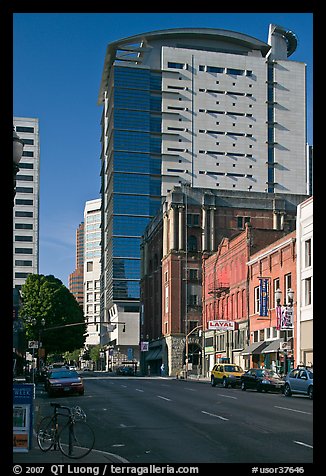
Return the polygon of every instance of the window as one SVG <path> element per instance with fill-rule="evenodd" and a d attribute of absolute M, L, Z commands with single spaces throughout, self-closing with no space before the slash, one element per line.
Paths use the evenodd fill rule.
<path fill-rule="evenodd" d="M 16 205 L 33 205 L 33 200 L 31 199 L 16 199 L 15 202 Z"/>
<path fill-rule="evenodd" d="M 276 302 L 276 298 L 275 296 L 276 290 L 280 288 L 280 282 L 279 278 L 277 278 L 273 280 L 273 294 L 274 298 L 273 300 L 275 308 L 277 304 Z"/>
<path fill-rule="evenodd" d="M 31 229 L 29 230 L 33 229 L 33 224 L 26 224 L 20 223 L 16 223 L 15 225 L 15 229 Z"/>
<path fill-rule="evenodd" d="M 27 211 L 16 211 L 15 213 L 15 217 L 28 217 L 32 218 L 33 216 L 33 212 Z"/>
<path fill-rule="evenodd" d="M 169 289 L 166 285 L 165 290 L 165 313 L 167 314 L 169 310 Z"/>
<path fill-rule="evenodd" d="M 93 271 L 93 261 L 89 261 L 86 266 L 87 272 Z"/>
<path fill-rule="evenodd" d="M 259 313 L 259 286 L 258 286 L 254 288 L 254 313 Z"/>
<path fill-rule="evenodd" d="M 32 151 L 23 151 L 23 152 L 22 156 L 25 157 L 34 157 L 34 152 Z"/>
<path fill-rule="evenodd" d="M 33 250 L 32 248 L 15 248 L 15 253 L 18 254 L 32 254 Z"/>
<path fill-rule="evenodd" d="M 197 280 L 198 278 L 198 270 L 196 269 L 189 269 L 189 279 L 192 280 Z"/>
<path fill-rule="evenodd" d="M 33 241 L 33 237 L 31 236 L 15 236 L 15 241 L 27 242 L 31 242 Z"/>
<path fill-rule="evenodd" d="M 16 192 L 27 193 L 33 193 L 33 188 L 31 187 L 21 187 L 17 186 L 16 188 Z"/>
<path fill-rule="evenodd" d="M 34 127 L 22 126 L 16 126 L 16 132 L 23 132 L 30 133 L 34 133 Z"/>
<path fill-rule="evenodd" d="M 305 256 L 305 267 L 310 267 L 311 265 L 311 239 L 309 239 L 305 241 L 304 245 L 305 249 L 304 248 Z"/>
<path fill-rule="evenodd" d="M 288 295 L 288 290 L 292 287 L 291 284 L 292 280 L 291 278 L 291 274 L 286 274 L 284 278 L 285 282 L 285 297 L 287 304 L 289 304 Z"/>
<path fill-rule="evenodd" d="M 23 138 L 25 139 L 22 139 L 24 144 L 27 145 L 34 145 L 34 141 L 33 139 L 29 139 Z"/>
<path fill-rule="evenodd" d="M 305 300 L 304 305 L 309 305 L 312 303 L 311 298 L 311 292 L 312 286 L 311 277 L 304 279 L 304 296 Z"/>
<path fill-rule="evenodd" d="M 185 66 L 187 66 L 183 63 L 172 62 L 168 62 L 168 68 L 179 69 L 185 69 Z"/>
<path fill-rule="evenodd" d="M 32 266 L 32 261 L 30 260 L 15 260 L 15 266 L 23 266 L 21 267 L 28 266 Z"/>
<path fill-rule="evenodd" d="M 227 68 L 227 74 L 236 75 L 243 75 L 244 73 L 244 71 L 239 69 L 229 68 Z"/>
<path fill-rule="evenodd" d="M 214 73 L 222 73 L 224 72 L 224 68 L 220 67 L 211 66 L 207 66 L 206 69 L 207 72 Z"/>

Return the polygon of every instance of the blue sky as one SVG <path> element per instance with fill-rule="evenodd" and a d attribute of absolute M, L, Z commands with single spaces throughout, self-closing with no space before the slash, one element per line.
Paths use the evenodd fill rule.
<path fill-rule="evenodd" d="M 313 14 L 309 13 L 173 13 L 14 13 L 14 49 L 13 68 L 14 101 L 13 112 L 16 117 L 39 117 L 40 129 L 41 176 L 40 181 L 40 263 L 39 272 L 46 275 L 53 274 L 68 287 L 68 276 L 75 268 L 75 232 L 83 217 L 85 201 L 100 198 L 100 122 L 103 107 L 97 105 L 98 94 L 107 44 L 116 40 L 144 32 L 168 28 L 189 27 L 220 28 L 244 33 L 267 42 L 269 23 L 275 23 L 290 29 L 298 36 L 298 47 L 291 60 L 307 63 L 308 141 L 312 145 Z"/>

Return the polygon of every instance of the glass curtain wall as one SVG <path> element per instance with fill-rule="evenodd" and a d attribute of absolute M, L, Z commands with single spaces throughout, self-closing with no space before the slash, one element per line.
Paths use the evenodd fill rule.
<path fill-rule="evenodd" d="M 108 228 L 109 237 L 108 246 L 108 279 L 109 299 L 110 305 L 114 302 L 132 301 L 134 303 L 140 299 L 140 240 L 146 226 L 151 218 L 156 214 L 161 202 L 161 74 L 149 70 L 128 67 L 114 66 L 114 86 L 111 100 L 113 104 L 109 121 L 109 148 L 111 149 L 109 170 L 110 170 L 108 187 L 109 193 L 109 206 L 110 210 Z"/>

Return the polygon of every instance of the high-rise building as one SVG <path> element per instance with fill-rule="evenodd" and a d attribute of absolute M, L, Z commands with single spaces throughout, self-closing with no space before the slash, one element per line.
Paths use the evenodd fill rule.
<path fill-rule="evenodd" d="M 16 177 L 16 194 L 14 199 L 13 220 L 13 287 L 20 290 L 26 279 L 29 274 L 37 274 L 39 271 L 39 200 L 40 178 L 40 151 L 39 128 L 39 120 L 36 118 L 14 117 L 13 122 L 15 130 L 24 143 L 24 148 L 22 158 L 19 164 L 19 171 Z"/>
<path fill-rule="evenodd" d="M 270 25 L 267 43 L 245 34 L 221 29 L 185 28 L 156 31 L 137 35 L 111 43 L 107 48 L 99 94 L 99 104 L 103 106 L 101 163 L 102 229 L 101 319 L 105 321 L 114 305 L 119 320 L 128 322 L 128 316 L 139 316 L 140 242 L 145 226 L 158 210 L 162 199 L 177 185 L 187 183 L 194 187 L 251 192 L 306 194 L 306 65 L 289 59 L 297 46 L 297 39 L 293 32 L 276 25 Z M 135 343 L 139 343 L 139 335 L 135 335 Z"/>
<path fill-rule="evenodd" d="M 101 254 L 100 242 L 101 238 L 101 199 L 97 199 L 85 202 L 84 215 L 84 258 L 83 262 L 84 270 L 84 314 L 86 323 L 88 324 L 87 329 L 86 345 L 96 345 L 101 342 L 100 337 L 101 330 L 100 323 L 100 280 L 101 266 L 100 262 Z"/>
<path fill-rule="evenodd" d="M 84 222 L 81 222 L 76 231 L 76 267 L 73 273 L 69 274 L 69 290 L 74 296 L 78 303 L 83 307 L 84 301 Z"/>

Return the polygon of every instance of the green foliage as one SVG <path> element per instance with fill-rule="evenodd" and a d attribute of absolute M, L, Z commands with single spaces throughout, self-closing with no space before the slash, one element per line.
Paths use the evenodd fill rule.
<path fill-rule="evenodd" d="M 59 353 L 68 352 L 83 347 L 85 339 L 83 335 L 86 331 L 86 327 L 82 310 L 74 297 L 58 278 L 51 275 L 30 274 L 27 278 L 25 283 L 22 287 L 22 305 L 20 309 L 19 316 L 25 324 L 27 340 L 38 340 L 40 339 L 47 353 Z M 79 325 L 70 326 L 75 323 L 82 323 Z M 46 321 L 42 327 L 42 319 Z M 58 326 L 61 328 L 55 329 L 50 329 Z"/>
<path fill-rule="evenodd" d="M 91 349 L 89 351 L 90 355 L 90 359 L 95 362 L 99 361 L 100 357 L 99 355 L 101 347 L 100 345 L 96 345 L 89 348 Z"/>

